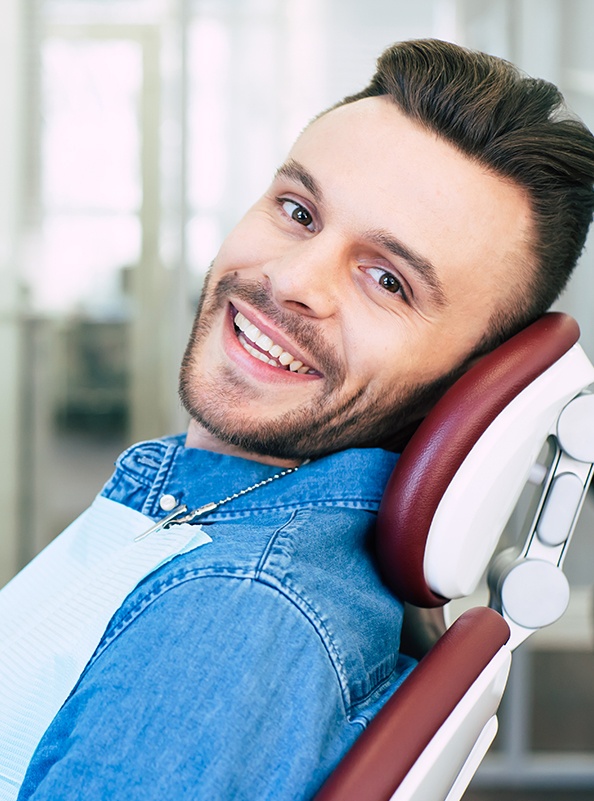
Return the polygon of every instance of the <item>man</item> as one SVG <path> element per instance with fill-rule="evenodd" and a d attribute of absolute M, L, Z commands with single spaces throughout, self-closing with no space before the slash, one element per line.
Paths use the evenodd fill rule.
<path fill-rule="evenodd" d="M 225 241 L 212 267 L 182 366 L 180 393 L 191 420 L 187 436 L 137 445 L 122 456 L 102 497 L 157 520 L 170 511 L 175 521 L 199 521 L 212 540 L 178 556 L 147 575 L 118 608 L 88 666 L 38 746 L 18 799 L 309 799 L 413 665 L 398 653 L 402 608 L 378 580 L 369 547 L 374 515 L 398 449 L 434 399 L 475 359 L 546 310 L 564 286 L 582 248 L 593 210 L 594 138 L 581 124 L 562 115 L 560 94 L 550 85 L 522 77 L 507 63 L 436 41 L 397 44 L 383 55 L 369 88 L 318 117 L 301 135 L 267 191 Z"/>

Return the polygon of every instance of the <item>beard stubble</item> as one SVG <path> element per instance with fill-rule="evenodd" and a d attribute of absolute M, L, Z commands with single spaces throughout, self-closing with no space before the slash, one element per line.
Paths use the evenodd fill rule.
<path fill-rule="evenodd" d="M 249 453 L 289 460 L 304 460 L 351 447 L 380 447 L 399 451 L 433 403 L 464 370 L 464 364 L 428 384 L 410 385 L 396 380 L 379 394 L 364 386 L 347 396 L 342 393 L 346 370 L 335 349 L 325 341 L 315 322 L 291 310 L 280 308 L 271 297 L 266 287 L 258 282 L 239 278 L 236 273 L 227 273 L 211 289 L 212 277 L 208 273 L 180 371 L 179 395 L 185 409 L 192 418 L 222 442 Z M 218 316 L 228 308 L 231 297 L 241 299 L 270 319 L 307 353 L 321 370 L 323 385 L 318 396 L 288 411 L 270 416 L 265 420 L 254 420 L 239 410 L 249 402 L 248 391 L 231 369 L 221 365 L 216 376 L 200 372 L 200 353 Z"/>

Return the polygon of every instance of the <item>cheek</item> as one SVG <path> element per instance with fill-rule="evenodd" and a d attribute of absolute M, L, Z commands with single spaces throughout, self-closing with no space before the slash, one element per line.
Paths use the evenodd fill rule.
<path fill-rule="evenodd" d="M 394 387 L 415 386 L 440 377 L 458 363 L 458 351 L 459 341 L 450 343 L 435 323 L 409 316 L 405 319 L 392 320 L 392 325 L 361 324 L 356 346 L 348 349 L 350 373 L 357 379 L 366 381 L 371 389 L 389 393 Z"/>
<path fill-rule="evenodd" d="M 371 387 L 378 385 L 384 385 L 400 367 L 400 361 L 398 357 L 399 348 L 391 336 L 383 332 L 381 327 L 359 313 L 357 326 L 352 324 L 343 328 L 341 348 L 346 360 L 348 373 L 351 377 L 353 384 L 367 384 Z"/>

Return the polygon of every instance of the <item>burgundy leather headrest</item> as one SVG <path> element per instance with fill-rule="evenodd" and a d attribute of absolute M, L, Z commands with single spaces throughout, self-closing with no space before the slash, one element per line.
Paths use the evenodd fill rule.
<path fill-rule="evenodd" d="M 385 581 L 400 598 L 418 606 L 433 607 L 442 605 L 448 600 L 434 593 L 425 580 L 423 565 L 427 539 L 434 514 L 447 487 L 474 445 L 491 423 L 516 396 L 571 348 L 579 338 L 579 326 L 573 318 L 561 313 L 548 313 L 481 359 L 444 394 L 419 427 L 404 450 L 386 487 L 377 522 L 376 544 L 379 566 Z"/>

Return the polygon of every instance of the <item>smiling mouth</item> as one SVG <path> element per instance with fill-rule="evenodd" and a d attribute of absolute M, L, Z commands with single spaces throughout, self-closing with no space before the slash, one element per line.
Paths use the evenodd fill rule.
<path fill-rule="evenodd" d="M 320 373 L 294 356 L 280 345 L 274 342 L 269 336 L 262 332 L 241 313 L 234 310 L 233 320 L 239 342 L 248 353 L 261 361 L 279 369 L 295 373 L 315 375 L 320 375 Z"/>

